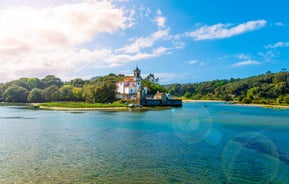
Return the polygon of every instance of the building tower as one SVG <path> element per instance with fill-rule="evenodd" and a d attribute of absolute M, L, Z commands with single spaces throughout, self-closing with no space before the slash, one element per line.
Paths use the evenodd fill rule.
<path fill-rule="evenodd" d="M 141 85 L 141 74 L 140 76 L 141 71 L 139 70 L 138 65 L 134 71 L 134 76 L 136 84 L 136 91 L 138 91 Z"/>

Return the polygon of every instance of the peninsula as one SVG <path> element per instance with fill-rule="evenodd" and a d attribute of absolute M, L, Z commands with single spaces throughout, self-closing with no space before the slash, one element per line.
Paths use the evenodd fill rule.
<path fill-rule="evenodd" d="M 85 80 L 77 78 L 70 81 L 62 82 L 60 78 L 50 75 L 42 79 L 34 78 L 23 78 L 9 82 L 0 84 L 0 102 L 17 103 L 50 103 L 48 107 L 79 108 L 123 108 L 129 106 L 139 106 L 144 107 L 165 106 L 182 106 L 182 100 L 219 100 L 242 104 L 250 104 L 265 105 L 265 107 L 284 107 L 289 105 L 289 72 L 284 69 L 276 73 L 268 72 L 260 75 L 242 79 L 228 79 L 182 84 L 159 85 L 159 79 L 152 74 L 142 78 L 140 69 L 136 67 L 131 76 L 126 76 L 122 74 L 117 75 L 112 73 L 105 76 L 95 77 L 90 80 Z"/>

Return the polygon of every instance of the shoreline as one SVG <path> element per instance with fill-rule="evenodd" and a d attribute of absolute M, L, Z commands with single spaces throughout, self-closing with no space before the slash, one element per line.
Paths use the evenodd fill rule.
<path fill-rule="evenodd" d="M 217 100 L 181 100 L 185 103 L 196 102 L 225 102 L 227 101 Z"/>
<path fill-rule="evenodd" d="M 95 111 L 99 110 L 104 111 L 138 111 L 157 110 L 161 110 L 170 108 L 172 107 L 135 107 L 133 108 L 125 106 L 126 107 L 82 107 L 52 107 L 42 106 L 38 104 L 32 104 L 28 103 L 24 104 L 23 103 L 19 104 L 13 104 L 17 106 L 19 105 L 22 106 L 30 105 L 30 106 L 35 109 L 46 110 L 52 110 L 71 111 Z M 244 104 L 232 101 L 212 100 L 183 100 L 183 103 L 196 103 L 200 102 L 200 103 L 204 102 L 211 103 L 221 102 L 224 103 L 228 103 L 232 105 L 243 106 L 259 107 L 277 109 L 289 109 L 289 105 L 280 105 L 260 104 Z M 6 104 L 5 102 L 5 105 L 12 105 L 10 104 Z"/>
<path fill-rule="evenodd" d="M 80 108 L 64 107 L 53 107 L 39 106 L 40 107 L 37 109 L 43 110 L 53 110 L 70 111 L 88 111 L 92 110 L 90 111 L 97 110 L 120 110 L 118 111 L 123 110 L 121 111 L 129 110 L 129 107 L 101 107 L 85 108 Z"/>
<path fill-rule="evenodd" d="M 157 110 L 165 110 L 169 108 L 165 107 L 167 108 L 161 107 L 133 107 L 135 108 L 127 107 L 103 107 L 85 108 L 79 108 L 61 107 L 53 107 L 39 106 L 38 110 L 48 110 L 65 111 L 140 111 Z"/>
<path fill-rule="evenodd" d="M 184 103 L 188 103 L 203 102 L 207 102 L 211 103 L 218 102 L 231 103 L 232 105 L 245 106 L 259 107 L 268 108 L 286 109 L 289 109 L 289 105 L 278 105 L 262 104 L 244 104 L 236 102 L 230 101 L 214 100 L 183 100 Z"/>

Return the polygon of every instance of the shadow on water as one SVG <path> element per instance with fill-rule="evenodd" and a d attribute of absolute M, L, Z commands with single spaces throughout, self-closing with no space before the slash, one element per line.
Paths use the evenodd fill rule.
<path fill-rule="evenodd" d="M 274 154 L 270 148 L 266 143 L 262 142 L 257 139 L 253 138 L 240 137 L 237 137 L 233 138 L 233 141 L 241 143 L 243 146 L 249 149 L 255 150 L 267 155 L 269 155 L 278 159 L 288 165 L 289 165 L 289 154 L 285 149 L 279 148 L 277 150 L 277 154 Z"/>
<path fill-rule="evenodd" d="M 22 117 L 0 117 L 0 119 L 36 119 L 36 118 Z"/>

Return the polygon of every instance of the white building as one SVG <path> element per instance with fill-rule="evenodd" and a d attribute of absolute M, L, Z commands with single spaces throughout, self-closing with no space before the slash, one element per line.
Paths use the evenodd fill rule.
<path fill-rule="evenodd" d="M 143 87 L 141 81 L 141 77 L 140 75 L 141 71 L 140 71 L 137 66 L 136 69 L 134 71 L 134 76 L 124 78 L 123 80 L 117 83 L 116 84 L 117 92 L 117 96 L 119 99 L 134 100 L 136 99 L 137 92 L 143 88 L 146 96 L 147 94 L 147 87 Z"/>

